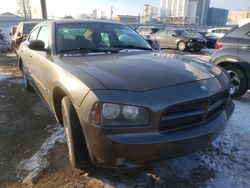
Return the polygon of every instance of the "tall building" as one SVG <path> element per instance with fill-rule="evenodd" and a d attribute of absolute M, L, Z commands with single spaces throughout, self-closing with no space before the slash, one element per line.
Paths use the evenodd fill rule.
<path fill-rule="evenodd" d="M 231 25 L 238 24 L 240 22 L 244 21 L 242 20 L 250 19 L 250 8 L 247 9 L 249 10 L 242 10 L 230 11 L 228 19 L 229 24 L 233 24 Z"/>
<path fill-rule="evenodd" d="M 211 7 L 213 8 L 209 8 L 208 12 L 207 23 L 208 26 L 225 26 L 227 22 L 228 16 L 229 11 L 225 9 L 215 8 Z"/>
<path fill-rule="evenodd" d="M 202 26 L 205 26 L 207 21 L 208 12 L 210 5 L 210 0 L 198 0 L 197 9 L 196 15 L 197 17 L 198 24 Z"/>
<path fill-rule="evenodd" d="M 150 5 L 146 4 L 145 6 L 144 4 L 144 11 L 143 15 L 144 17 L 155 18 L 155 20 L 158 16 L 158 8 L 156 7 L 154 7 Z"/>
<path fill-rule="evenodd" d="M 161 0 L 160 9 L 160 18 L 170 18 L 176 20 L 178 19 L 186 23 L 195 23 L 196 17 L 197 8 L 198 2 L 197 0 Z"/>

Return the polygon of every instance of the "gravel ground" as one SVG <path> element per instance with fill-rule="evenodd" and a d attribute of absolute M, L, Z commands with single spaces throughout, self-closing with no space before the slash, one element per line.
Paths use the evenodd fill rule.
<path fill-rule="evenodd" d="M 140 187 L 237 187 L 250 187 L 250 151 L 249 138 L 250 130 L 249 126 L 250 118 L 249 114 L 250 108 L 250 93 L 235 101 L 236 109 L 226 130 L 212 145 L 202 151 L 190 155 L 175 159 L 163 161 L 140 168 L 127 170 L 110 170 L 97 168 L 91 165 L 87 166 L 84 170 L 79 170 L 71 168 L 67 157 L 67 150 L 63 130 L 61 126 L 56 123 L 50 113 L 34 93 L 28 93 L 22 89 L 22 81 L 13 56 L 0 57 L 0 152 L 0 187 L 27 187 L 27 185 L 34 187 Z M 208 60 L 210 56 L 199 54 L 188 54 L 188 56 L 202 60 Z"/>

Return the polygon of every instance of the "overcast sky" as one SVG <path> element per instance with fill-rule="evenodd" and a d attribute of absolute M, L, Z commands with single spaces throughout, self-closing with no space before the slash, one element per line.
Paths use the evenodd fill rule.
<path fill-rule="evenodd" d="M 90 14 L 93 9 L 97 8 L 100 15 L 100 11 L 104 11 L 105 15 L 109 17 L 110 13 L 110 7 L 113 6 L 114 8 L 114 14 L 124 14 L 137 15 L 143 11 L 143 5 L 148 4 L 159 7 L 160 0 L 47 0 L 47 7 L 49 16 L 60 17 L 67 15 L 71 15 L 76 16 L 82 13 Z M 250 7 L 250 0 L 211 0 L 210 6 L 213 7 L 223 8 L 231 10 L 243 9 L 247 9 L 247 7 Z M 9 12 L 16 13 L 17 5 L 16 0 L 7 0 L 8 3 L 2 3 L 0 7 L 0 13 Z M 39 6 L 40 0 L 30 0 L 33 4 L 33 9 L 39 13 Z M 2 2 L 5 0 L 1 0 Z"/>

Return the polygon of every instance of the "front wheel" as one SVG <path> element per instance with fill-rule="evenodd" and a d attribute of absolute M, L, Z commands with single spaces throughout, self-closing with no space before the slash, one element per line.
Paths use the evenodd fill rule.
<path fill-rule="evenodd" d="M 182 41 L 180 42 L 179 42 L 177 46 L 178 50 L 183 52 L 184 51 L 186 50 L 186 43 Z"/>
<path fill-rule="evenodd" d="M 88 159 L 88 152 L 85 141 L 83 132 L 81 126 L 81 125 L 74 107 L 68 97 L 64 97 L 61 103 L 62 113 L 63 123 L 65 131 L 65 135 L 67 143 L 68 148 L 69 158 L 71 165 L 76 168 L 81 168 L 85 166 L 86 162 Z"/>
<path fill-rule="evenodd" d="M 230 93 L 232 98 L 234 99 L 239 97 L 245 94 L 247 90 L 247 81 L 244 72 L 236 66 L 234 65 L 228 65 L 230 66 L 225 66 L 222 68 L 226 69 L 231 79 Z"/>

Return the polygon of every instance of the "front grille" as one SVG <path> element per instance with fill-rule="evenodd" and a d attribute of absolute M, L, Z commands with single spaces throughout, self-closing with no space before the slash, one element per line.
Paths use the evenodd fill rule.
<path fill-rule="evenodd" d="M 200 125 L 212 119 L 218 115 L 220 114 L 227 102 L 229 97 L 229 95 L 228 91 L 227 91 L 216 94 L 210 97 L 205 98 L 186 102 L 178 104 L 173 105 L 166 108 L 161 118 L 159 129 L 160 132 L 164 132 L 175 131 L 186 128 L 188 128 Z"/>

